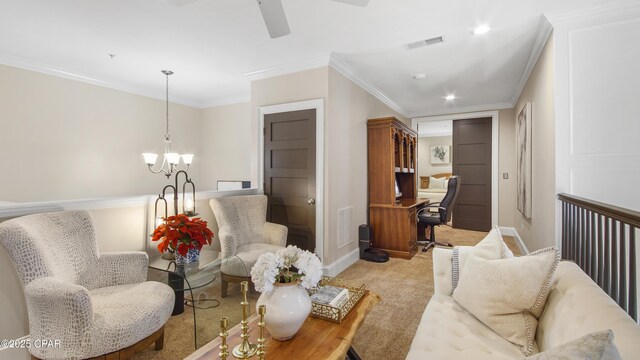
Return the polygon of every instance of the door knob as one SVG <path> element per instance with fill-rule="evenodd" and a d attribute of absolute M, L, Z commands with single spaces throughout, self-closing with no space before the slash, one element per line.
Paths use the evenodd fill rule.
<path fill-rule="evenodd" d="M 307 202 L 308 204 L 309 205 L 314 205 L 316 201 L 315 200 L 314 198 L 310 198 L 310 200 L 309 198 Z"/>

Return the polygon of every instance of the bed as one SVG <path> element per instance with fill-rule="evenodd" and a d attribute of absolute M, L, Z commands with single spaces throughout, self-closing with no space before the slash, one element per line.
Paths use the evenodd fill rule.
<path fill-rule="evenodd" d="M 435 202 L 439 202 L 443 199 L 446 194 L 447 190 L 446 184 L 443 188 L 434 188 L 429 186 L 429 178 L 431 177 L 439 179 L 444 178 L 448 180 L 452 175 L 452 173 L 439 173 L 426 176 L 420 176 L 420 186 L 418 190 L 417 198 L 424 198 L 429 199 L 431 203 Z M 429 210 L 432 211 L 437 211 L 437 207 Z"/>

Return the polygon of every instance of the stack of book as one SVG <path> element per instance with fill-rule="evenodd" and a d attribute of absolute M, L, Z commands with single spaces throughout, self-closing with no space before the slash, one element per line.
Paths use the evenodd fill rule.
<path fill-rule="evenodd" d="M 311 300 L 317 303 L 327 305 L 338 308 L 342 308 L 349 300 L 349 293 L 348 289 L 332 286 L 327 285 L 319 287 L 315 293 L 311 295 Z"/>

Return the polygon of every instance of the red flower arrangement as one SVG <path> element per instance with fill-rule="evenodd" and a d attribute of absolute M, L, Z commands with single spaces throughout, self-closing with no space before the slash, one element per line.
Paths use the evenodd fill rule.
<path fill-rule="evenodd" d="M 166 218 L 164 223 L 158 226 L 154 231 L 152 241 L 160 241 L 157 248 L 162 254 L 168 250 L 172 252 L 176 252 L 185 257 L 190 249 L 194 249 L 201 250 L 205 243 L 210 245 L 214 234 L 207 226 L 207 222 L 199 218 L 190 219 L 188 216 L 181 214 Z"/>

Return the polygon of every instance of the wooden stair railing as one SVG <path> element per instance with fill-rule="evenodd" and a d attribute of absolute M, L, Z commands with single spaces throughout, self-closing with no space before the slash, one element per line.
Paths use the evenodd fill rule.
<path fill-rule="evenodd" d="M 640 227 L 640 212 L 627 209 L 567 194 L 562 193 L 557 196 L 561 202 L 562 212 L 562 258 L 574 261 L 637 322 L 638 321 L 636 236 Z"/>

